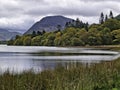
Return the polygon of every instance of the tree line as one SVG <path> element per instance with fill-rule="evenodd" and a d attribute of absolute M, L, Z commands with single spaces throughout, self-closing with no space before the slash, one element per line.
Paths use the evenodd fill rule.
<path fill-rule="evenodd" d="M 109 19 L 114 19 L 114 17 L 112 12 L 111 10 L 108 18 L 108 15 L 105 15 L 105 17 L 103 12 L 101 12 L 101 13 L 99 21 L 100 24 L 102 24 Z"/>
<path fill-rule="evenodd" d="M 52 32 L 44 32 L 46 31 L 41 32 L 37 32 L 33 31 L 33 33 L 28 35 L 18 36 L 16 36 L 16 38 L 17 39 L 8 41 L 8 45 L 21 45 L 30 46 L 28 45 L 37 46 L 77 46 L 94 45 L 107 45 L 120 44 L 120 21 L 114 18 L 112 13 L 111 15 L 110 13 L 111 18 L 109 18 L 103 22 L 99 24 L 95 24 L 89 25 L 87 23 L 83 23 L 77 19 L 74 21 L 74 25 L 73 26 L 73 21 L 68 23 L 67 21 L 66 26 L 64 30 L 59 30 Z M 103 14 L 102 17 L 100 16 L 102 18 L 103 18 Z M 82 25 L 80 24 L 82 23 Z"/>

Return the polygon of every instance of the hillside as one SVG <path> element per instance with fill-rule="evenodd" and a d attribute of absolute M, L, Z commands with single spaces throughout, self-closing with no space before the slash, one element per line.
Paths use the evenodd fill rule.
<path fill-rule="evenodd" d="M 115 17 L 117 20 L 120 20 L 120 14 Z"/>
<path fill-rule="evenodd" d="M 16 32 L 11 32 L 5 29 L 1 29 L 0 27 L 0 41 L 4 41 L 9 40 L 12 38 L 13 38 L 17 35 L 22 35 L 20 33 Z"/>
<path fill-rule="evenodd" d="M 42 30 L 48 31 L 48 32 L 57 30 L 57 26 L 60 25 L 62 29 L 64 29 L 66 22 L 72 21 L 74 19 L 67 18 L 63 16 L 50 16 L 46 17 L 42 19 L 38 22 L 37 22 L 24 34 L 30 34 L 34 31 L 44 31 Z"/>

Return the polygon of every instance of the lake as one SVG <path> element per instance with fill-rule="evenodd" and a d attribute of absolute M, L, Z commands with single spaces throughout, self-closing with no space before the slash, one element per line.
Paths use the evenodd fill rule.
<path fill-rule="evenodd" d="M 84 64 L 87 63 L 98 63 L 102 61 L 110 61 L 119 58 L 120 56 L 119 52 L 102 49 L 88 48 L 82 48 L 64 47 L 56 47 L 38 46 L 14 46 L 0 45 L 0 73 L 4 73 L 7 69 L 8 70 L 11 72 L 19 73 L 24 71 L 32 69 L 33 70 L 36 72 L 38 72 L 47 69 L 54 69 L 58 64 L 65 65 L 67 63 L 73 63 L 80 62 Z"/>

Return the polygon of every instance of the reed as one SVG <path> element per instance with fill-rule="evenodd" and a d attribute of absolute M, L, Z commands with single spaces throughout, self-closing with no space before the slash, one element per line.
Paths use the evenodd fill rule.
<path fill-rule="evenodd" d="M 20 74 L 12 74 L 8 71 L 1 75 L 0 76 L 0 90 L 120 90 L 120 59 L 118 59 L 111 62 L 102 62 L 98 64 L 90 64 L 72 63 L 67 63 L 66 66 L 59 65 L 53 70 L 46 70 L 42 72 L 35 74 L 32 70 L 24 72 Z"/>

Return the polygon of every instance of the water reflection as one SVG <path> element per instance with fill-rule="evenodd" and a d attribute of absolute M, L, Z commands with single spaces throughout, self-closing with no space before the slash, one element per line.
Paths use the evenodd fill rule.
<path fill-rule="evenodd" d="M 16 73 L 23 72 L 25 70 L 30 70 L 31 68 L 36 72 L 41 71 L 47 69 L 53 69 L 59 64 L 63 65 L 64 67 L 66 64 L 67 63 L 75 63 L 79 62 L 86 63 L 98 63 L 102 61 L 110 61 L 119 58 L 120 56 L 119 52 L 110 51 L 108 50 L 101 50 L 97 49 L 97 50 L 89 48 L 70 48 L 52 47 L 43 47 L 45 46 L 39 47 L 34 47 L 16 46 L 6 46 L 2 45 L 4 46 L 0 46 L 0 72 L 2 73 L 9 69 L 10 72 L 18 72 Z"/>

